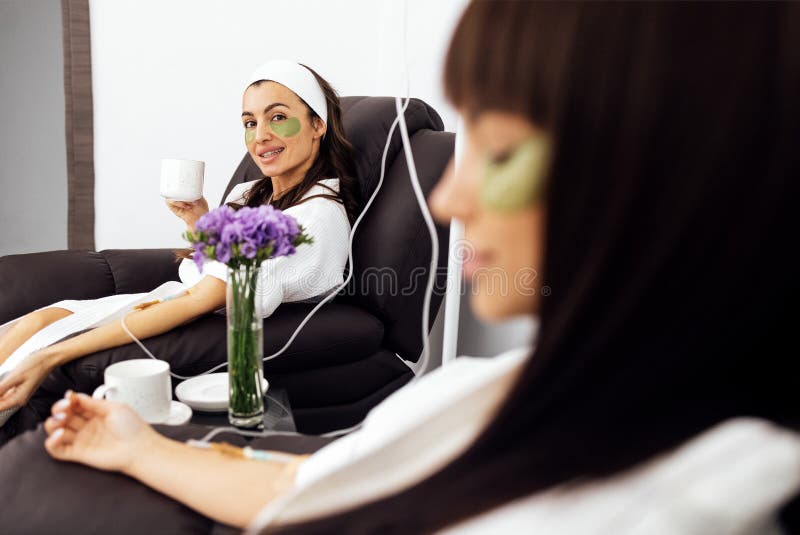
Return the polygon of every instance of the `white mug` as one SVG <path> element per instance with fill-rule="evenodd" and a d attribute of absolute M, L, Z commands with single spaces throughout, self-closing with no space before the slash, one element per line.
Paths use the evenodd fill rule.
<path fill-rule="evenodd" d="M 93 393 L 93 397 L 97 399 L 105 399 L 126 404 L 132 408 L 145 420 L 149 423 L 163 423 L 169 417 L 172 395 L 171 378 L 169 374 L 169 364 L 164 361 L 152 359 L 134 359 L 116 363 L 106 368 L 104 374 L 104 384 L 98 387 Z"/>
<path fill-rule="evenodd" d="M 204 171 L 205 163 L 201 161 L 176 159 L 161 159 L 160 195 L 170 200 L 185 201 L 194 201 L 201 198 L 203 191 Z"/>

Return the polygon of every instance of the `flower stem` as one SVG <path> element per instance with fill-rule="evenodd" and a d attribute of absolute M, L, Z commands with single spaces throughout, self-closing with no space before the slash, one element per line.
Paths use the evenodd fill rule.
<path fill-rule="evenodd" d="M 229 272 L 228 316 L 228 335 L 229 345 L 228 349 L 230 384 L 229 418 L 235 426 L 243 422 L 259 421 L 264 412 L 263 395 L 261 388 L 261 360 L 263 348 L 260 335 L 261 327 L 261 319 L 256 317 L 255 308 L 256 285 L 259 268 L 253 265 L 244 265 L 237 269 L 231 268 Z"/>

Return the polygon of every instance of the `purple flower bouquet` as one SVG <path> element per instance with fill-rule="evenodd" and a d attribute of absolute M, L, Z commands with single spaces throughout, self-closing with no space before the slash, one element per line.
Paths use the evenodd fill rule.
<path fill-rule="evenodd" d="M 188 231 L 183 235 L 191 244 L 194 250 L 193 258 L 200 272 L 206 259 L 219 261 L 234 269 L 244 266 L 259 266 L 264 260 L 294 254 L 297 246 L 304 243 L 312 243 L 312 239 L 304 233 L 303 228 L 290 216 L 271 206 L 247 207 L 235 210 L 228 206 L 221 206 L 202 216 L 195 226 L 195 232 Z"/>
<path fill-rule="evenodd" d="M 298 246 L 313 240 L 292 217 L 270 206 L 244 207 L 238 210 L 223 206 L 209 212 L 200 218 L 193 231 L 188 231 L 183 235 L 193 247 L 193 259 L 201 272 L 205 260 L 216 260 L 228 266 L 228 279 L 226 300 L 229 385 L 229 421 L 237 427 L 253 427 L 262 424 L 264 411 L 263 372 L 263 345 L 262 320 L 256 313 L 257 282 L 261 263 L 266 260 L 294 254 Z"/>

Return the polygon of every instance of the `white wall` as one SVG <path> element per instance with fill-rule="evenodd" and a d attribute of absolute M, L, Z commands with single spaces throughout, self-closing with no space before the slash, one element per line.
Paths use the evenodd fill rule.
<path fill-rule="evenodd" d="M 207 0 L 91 0 L 94 108 L 97 248 L 181 247 L 183 224 L 169 212 L 158 195 L 159 161 L 162 156 L 206 160 L 206 198 L 215 206 L 245 150 L 239 117 L 244 80 L 257 65 L 269 58 L 291 58 L 310 65 L 335 86 L 341 95 L 392 95 L 406 91 L 402 79 L 402 25 L 403 3 L 396 0 L 284 0 L 223 2 Z M 455 130 L 456 115 L 443 98 L 441 82 L 442 63 L 450 35 L 467 0 L 408 0 L 407 52 L 411 95 L 423 99 L 439 111 L 448 130 Z"/>
<path fill-rule="evenodd" d="M 59 0 L 0 0 L 0 255 L 63 249 L 67 247 L 67 186 L 61 9 Z"/>

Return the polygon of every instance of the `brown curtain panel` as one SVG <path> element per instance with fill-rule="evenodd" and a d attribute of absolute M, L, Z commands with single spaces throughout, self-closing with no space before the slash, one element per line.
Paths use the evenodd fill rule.
<path fill-rule="evenodd" d="M 95 250 L 94 232 L 94 170 L 93 147 L 93 112 L 89 4 L 89 0 L 61 0 L 63 32 L 66 142 L 68 181 L 68 249 Z"/>

